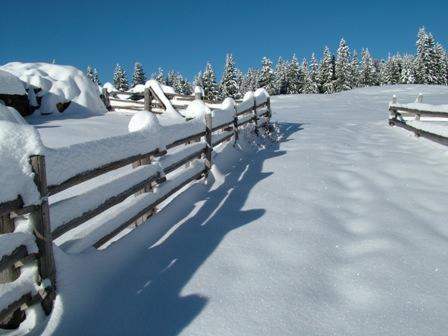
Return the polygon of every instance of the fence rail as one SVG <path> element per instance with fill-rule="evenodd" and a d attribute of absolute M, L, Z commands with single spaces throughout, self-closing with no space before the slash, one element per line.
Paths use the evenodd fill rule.
<path fill-rule="evenodd" d="M 433 105 L 423 104 L 423 95 L 419 94 L 415 103 L 407 104 L 399 104 L 395 95 L 389 106 L 389 126 L 397 126 L 414 133 L 415 136 L 425 138 L 443 145 L 448 146 L 448 137 L 426 130 L 422 129 L 410 124 L 416 121 L 423 123 L 426 122 L 421 121 L 421 117 L 429 119 L 426 123 L 432 122 L 429 120 L 442 120 L 448 122 L 448 113 L 447 111 L 443 111 L 441 107 Z M 447 124 L 447 130 L 448 128 L 448 123 Z"/>
<path fill-rule="evenodd" d="M 207 176 L 212 164 L 212 152 L 214 147 L 233 138 L 237 139 L 239 128 L 251 121 L 256 127 L 258 118 L 265 116 L 269 122 L 271 111 L 269 97 L 258 103 L 255 98 L 252 105 L 240 111 L 235 106 L 235 113 L 230 120 L 219 121 L 210 114 L 206 114 L 205 128 L 200 131 L 190 131 L 176 136 L 162 148 L 152 149 L 149 143 L 147 152 L 113 160 L 109 162 L 65 178 L 60 182 L 47 187 L 47 176 L 46 157 L 42 155 L 30 157 L 30 164 L 35 174 L 35 183 L 41 196 L 38 204 L 26 205 L 20 196 L 16 199 L 0 204 L 0 233 L 17 236 L 22 233 L 16 232 L 15 219 L 24 215 L 32 216 L 34 225 L 33 233 L 29 233 L 30 240 L 13 247 L 11 251 L 0 258 L 0 279 L 3 284 L 12 286 L 21 281 L 21 266 L 36 262 L 39 276 L 33 288 L 17 295 L 7 305 L 0 306 L 0 322 L 2 326 L 17 327 L 24 318 L 24 309 L 40 302 L 46 313 L 50 313 L 57 288 L 56 269 L 53 253 L 53 240 L 67 233 L 94 218 L 99 218 L 114 206 L 124 210 L 117 218 L 108 218 L 107 225 L 98 226 L 98 230 L 89 232 L 86 241 L 92 246 L 99 248 L 130 226 L 144 221 L 156 212 L 158 206 L 195 180 Z M 58 204 L 48 204 L 48 196 L 56 194 L 99 176 L 128 166 L 129 170 L 123 177 L 123 182 L 117 188 L 114 184 L 120 177 L 110 182 L 105 188 L 114 186 L 109 194 L 103 192 L 100 185 L 89 191 L 94 200 L 83 206 L 75 207 L 75 213 L 62 220 L 56 220 L 51 227 L 52 213 L 58 212 Z M 78 197 L 88 197 L 85 192 Z M 155 92 L 150 92 L 150 96 L 154 96 Z M 148 101 L 143 106 L 148 107 Z"/>

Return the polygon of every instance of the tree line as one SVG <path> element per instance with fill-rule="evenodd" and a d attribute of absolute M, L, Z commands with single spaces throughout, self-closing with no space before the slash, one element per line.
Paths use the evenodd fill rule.
<path fill-rule="evenodd" d="M 204 70 L 199 72 L 191 83 L 179 73 L 173 70 L 165 74 L 161 67 L 150 77 L 165 85 L 171 86 L 178 94 L 191 95 L 194 86 L 199 85 L 204 89 L 205 99 L 212 100 L 220 100 L 227 96 L 238 100 L 248 91 L 263 87 L 272 95 L 285 94 L 334 93 L 360 87 L 395 84 L 431 84 L 448 85 L 448 56 L 442 45 L 435 40 L 432 34 L 423 27 L 418 30 L 415 55 L 391 55 L 385 60 L 374 59 L 368 49 L 362 49 L 360 58 L 356 50 L 351 51 L 346 41 L 341 39 L 336 54 L 332 53 L 328 47 L 324 48 L 321 59 L 318 61 L 314 52 L 308 61 L 305 57 L 300 63 L 295 54 L 289 61 L 280 57 L 274 67 L 272 62 L 267 56 L 262 59 L 260 68 L 251 68 L 244 74 L 237 68 L 232 54 L 227 54 L 221 80 L 217 79 L 211 63 L 207 63 Z M 113 77 L 113 84 L 117 90 L 126 91 L 135 86 L 146 82 L 146 76 L 141 63 L 135 63 L 133 74 L 130 83 L 124 67 L 117 64 Z M 87 76 L 96 84 L 101 85 L 97 71 L 89 66 L 87 70 Z"/>

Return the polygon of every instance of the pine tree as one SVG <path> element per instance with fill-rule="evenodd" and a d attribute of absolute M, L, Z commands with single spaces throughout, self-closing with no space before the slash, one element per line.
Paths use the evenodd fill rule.
<path fill-rule="evenodd" d="M 247 73 L 246 74 L 243 78 L 241 89 L 241 93 L 244 94 L 249 91 L 255 91 L 258 87 L 258 73 L 257 69 L 249 68 Z"/>
<path fill-rule="evenodd" d="M 126 91 L 130 88 L 129 87 L 128 81 L 126 73 L 124 69 L 121 65 L 117 64 L 114 74 L 113 78 L 113 82 L 116 89 L 120 91 Z"/>
<path fill-rule="evenodd" d="M 437 77 L 436 73 L 437 69 L 437 59 L 435 49 L 435 42 L 432 34 L 428 33 L 424 27 L 419 29 L 417 41 L 416 43 L 417 47 L 417 52 L 415 60 L 416 77 L 417 83 L 422 84 L 435 84 L 437 81 Z"/>
<path fill-rule="evenodd" d="M 202 75 L 202 83 L 204 91 L 204 98 L 211 101 L 216 101 L 220 100 L 221 96 L 220 88 L 218 82 L 217 84 L 215 73 L 213 69 L 211 64 L 208 62 Z"/>
<path fill-rule="evenodd" d="M 351 68 L 349 47 L 344 39 L 341 39 L 337 53 L 335 64 L 336 86 L 336 91 L 342 91 L 351 89 L 352 78 Z"/>
<path fill-rule="evenodd" d="M 262 66 L 259 73 L 259 77 L 258 80 L 259 86 L 265 88 L 268 92 L 271 95 L 275 93 L 274 82 L 274 76 L 272 67 L 272 63 L 270 59 L 266 57 L 264 57 L 261 62 Z"/>
<path fill-rule="evenodd" d="M 222 80 L 221 79 L 222 93 L 224 98 L 229 97 L 236 99 L 240 99 L 241 95 L 240 88 L 238 82 L 239 80 L 237 71 L 235 67 L 235 63 L 232 54 L 227 54 L 224 68 Z"/>
<path fill-rule="evenodd" d="M 310 67 L 309 71 L 310 89 L 310 93 L 319 93 L 319 78 L 318 80 L 319 72 L 319 64 L 316 58 L 314 53 L 312 53 Z"/>
<path fill-rule="evenodd" d="M 157 72 L 152 74 L 151 77 L 153 79 L 160 83 L 160 84 L 165 85 L 166 85 L 166 80 L 163 69 L 160 67 L 159 67 Z"/>
<path fill-rule="evenodd" d="M 301 89 L 303 85 L 302 78 L 303 80 L 303 73 L 301 72 L 300 65 L 297 58 L 295 54 L 294 54 L 291 60 L 288 65 L 288 71 L 287 75 L 288 79 L 287 80 L 288 84 L 287 93 L 290 94 L 297 94 L 301 92 Z"/>
<path fill-rule="evenodd" d="M 361 64 L 359 74 L 359 85 L 363 87 L 371 86 L 376 85 L 375 80 L 375 75 L 376 69 L 375 71 L 374 63 L 371 57 L 368 49 L 363 49 L 362 52 L 361 60 Z"/>
<path fill-rule="evenodd" d="M 193 92 L 193 88 L 190 82 L 185 78 L 181 75 L 180 74 L 179 80 L 179 84 L 178 91 L 175 91 L 183 95 L 191 95 Z"/>
<path fill-rule="evenodd" d="M 144 85 L 146 81 L 145 72 L 144 74 L 143 68 L 141 64 L 137 62 L 134 67 L 134 71 L 132 79 L 132 86 L 134 87 L 137 85 L 142 84 Z"/>
<path fill-rule="evenodd" d="M 351 80 L 350 83 L 351 88 L 355 88 L 359 86 L 359 64 L 358 55 L 356 50 L 354 50 L 353 53 L 352 59 L 350 65 Z"/>
<path fill-rule="evenodd" d="M 194 80 L 193 82 L 193 86 L 198 86 L 202 87 L 204 86 L 203 81 L 203 76 L 202 71 L 199 71 L 196 75 Z"/>
<path fill-rule="evenodd" d="M 88 65 L 86 71 L 86 75 L 92 82 L 96 82 L 94 80 L 94 73 L 92 68 L 89 64 L 89 67 Z"/>
<path fill-rule="evenodd" d="M 319 67 L 319 73 L 318 77 L 319 81 L 319 88 L 321 93 L 335 93 L 335 60 L 328 47 L 325 47 L 321 61 Z"/>
<path fill-rule="evenodd" d="M 102 86 L 102 84 L 99 77 L 99 74 L 96 68 L 94 68 L 93 71 L 93 82 L 97 84 L 98 86 Z"/>
<path fill-rule="evenodd" d="M 391 57 L 389 54 L 388 60 L 383 64 L 381 75 L 381 83 L 384 84 L 396 84 L 400 83 L 401 79 L 401 56 L 398 54 Z"/>
<path fill-rule="evenodd" d="M 280 57 L 278 60 L 275 71 L 274 72 L 274 90 L 275 94 L 287 94 L 288 90 L 288 69 L 289 67 L 287 62 L 285 61 Z"/>
<path fill-rule="evenodd" d="M 446 85 L 447 83 L 447 67 L 446 60 L 447 56 L 445 51 L 443 47 L 440 43 L 436 43 L 434 51 L 435 56 L 436 70 L 436 82 L 434 83 L 441 85 Z"/>
<path fill-rule="evenodd" d="M 405 55 L 402 59 L 402 64 L 400 76 L 400 83 L 405 84 L 414 84 L 415 82 L 415 78 L 414 59 L 413 57 L 409 55 Z"/>

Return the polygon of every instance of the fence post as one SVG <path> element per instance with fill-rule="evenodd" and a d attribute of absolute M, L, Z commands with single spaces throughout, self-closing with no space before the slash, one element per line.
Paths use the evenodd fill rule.
<path fill-rule="evenodd" d="M 258 135 L 258 121 L 257 108 L 256 99 L 254 96 L 253 100 L 254 104 L 253 105 L 253 110 L 254 116 L 253 118 L 255 130 L 255 134 Z"/>
<path fill-rule="evenodd" d="M 26 316 L 24 311 L 19 308 L 7 317 L 0 322 L 0 328 L 7 329 L 15 329 L 19 327 L 20 323 L 24 320 Z M 5 283 L 12 282 L 17 279 L 20 275 L 19 269 L 13 266 L 0 272 L 0 283 Z M 9 233 L 14 232 L 15 228 L 14 221 L 10 218 L 10 214 L 6 214 L 8 215 L 0 216 L 0 234 Z"/>
<path fill-rule="evenodd" d="M 46 289 L 46 296 L 43 298 L 42 305 L 47 315 L 51 312 L 56 292 L 56 271 L 53 250 L 49 210 L 45 158 L 43 155 L 30 156 L 30 161 L 34 174 L 34 181 L 41 196 L 41 203 L 32 214 L 34 225 L 34 232 L 36 239 L 36 243 L 39 250 L 38 267 L 39 269 L 40 281 Z M 51 283 L 46 283 L 48 281 Z"/>
<path fill-rule="evenodd" d="M 206 125 L 205 138 L 206 142 L 205 157 L 205 176 L 207 177 L 212 165 L 212 149 L 213 151 L 212 142 L 212 114 L 210 113 L 206 113 L 205 116 Z"/>
<path fill-rule="evenodd" d="M 145 88 L 144 93 L 144 110 L 147 111 L 151 111 L 151 108 L 152 96 L 150 91 L 149 88 Z"/>
<path fill-rule="evenodd" d="M 397 116 L 397 110 L 394 108 L 389 108 L 389 125 L 392 126 L 394 125 L 393 120 L 395 120 Z M 396 104 L 397 102 L 397 96 L 395 95 L 393 95 L 392 100 L 392 104 Z"/>
<path fill-rule="evenodd" d="M 106 107 L 107 110 L 110 111 L 112 110 L 110 103 L 109 94 L 107 88 L 102 88 L 102 98 L 103 102 Z"/>
<path fill-rule="evenodd" d="M 417 97 L 415 102 L 418 103 L 422 103 L 423 99 L 423 94 L 421 93 L 419 93 Z"/>
<path fill-rule="evenodd" d="M 268 112 L 267 117 L 269 122 L 272 116 L 271 106 L 270 97 L 267 97 L 267 104 Z"/>
<path fill-rule="evenodd" d="M 237 142 L 239 137 L 238 130 L 238 121 L 237 108 L 238 107 L 234 106 L 235 115 L 234 116 L 233 122 L 234 140 L 234 144 L 235 146 Z"/>

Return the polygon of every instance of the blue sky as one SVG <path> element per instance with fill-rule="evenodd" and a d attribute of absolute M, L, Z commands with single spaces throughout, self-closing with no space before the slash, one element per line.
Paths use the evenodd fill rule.
<path fill-rule="evenodd" d="M 11 61 L 50 62 L 73 65 L 83 70 L 90 64 L 98 69 L 103 82 L 110 80 L 116 63 L 124 64 L 128 74 L 132 73 L 134 62 L 141 62 L 148 75 L 160 66 L 166 70 L 175 69 L 191 79 L 208 61 L 212 63 L 217 73 L 221 73 L 226 53 L 233 53 L 239 68 L 245 72 L 249 66 L 258 66 L 261 58 L 267 56 L 274 60 L 281 56 L 289 59 L 294 52 L 299 58 L 308 57 L 315 51 L 319 58 L 325 44 L 335 51 L 341 37 L 345 38 L 351 47 L 358 50 L 367 46 L 376 58 L 387 57 L 388 52 L 414 53 L 416 36 L 419 27 L 423 25 L 444 45 L 448 45 L 447 1 L 426 0 L 418 4 L 408 1 L 291 1 L 282 0 L 256 1 L 203 1 L 104 1 L 2 0 L 1 8 L 0 33 L 2 44 L 0 48 L 0 65 Z"/>

